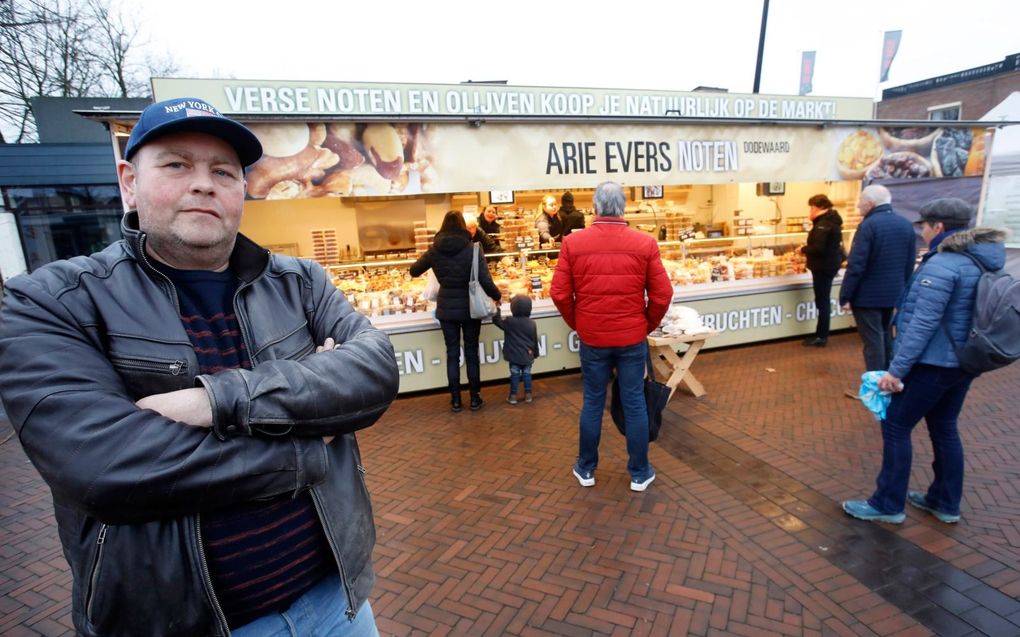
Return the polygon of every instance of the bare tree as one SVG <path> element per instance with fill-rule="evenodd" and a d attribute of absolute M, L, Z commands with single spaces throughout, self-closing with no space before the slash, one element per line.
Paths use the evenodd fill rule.
<path fill-rule="evenodd" d="M 87 97 L 143 97 L 149 95 L 149 77 L 155 74 L 170 76 L 178 71 L 171 58 L 158 59 L 142 58 L 137 20 L 111 5 L 110 0 L 0 0 L 0 126 L 5 138 L 18 142 L 31 141 L 37 137 L 30 98 L 38 96 Z"/>

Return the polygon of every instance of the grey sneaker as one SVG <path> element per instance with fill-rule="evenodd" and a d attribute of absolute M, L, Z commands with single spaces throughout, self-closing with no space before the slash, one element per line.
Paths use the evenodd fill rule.
<path fill-rule="evenodd" d="M 527 403 L 532 403 L 533 401 L 532 395 L 529 391 L 529 393 L 525 393 L 524 402 Z"/>
<path fill-rule="evenodd" d="M 901 524 L 905 519 L 905 513 L 886 514 L 879 511 L 873 507 L 865 500 L 848 500 L 842 502 L 842 509 L 849 515 L 855 518 L 867 521 L 883 522 L 894 524 Z"/>
<path fill-rule="evenodd" d="M 591 487 L 595 485 L 595 479 L 592 471 L 580 471 L 576 464 L 571 471 L 582 487 Z"/>
<path fill-rule="evenodd" d="M 514 405 L 518 404 L 518 402 L 517 398 L 514 394 L 510 394 L 507 399 L 507 403 Z"/>
<path fill-rule="evenodd" d="M 907 495 L 907 500 L 912 506 L 928 512 L 941 522 L 949 524 L 954 524 L 960 521 L 960 514 L 956 515 L 945 513 L 929 505 L 926 498 L 926 494 L 918 491 L 909 491 Z"/>

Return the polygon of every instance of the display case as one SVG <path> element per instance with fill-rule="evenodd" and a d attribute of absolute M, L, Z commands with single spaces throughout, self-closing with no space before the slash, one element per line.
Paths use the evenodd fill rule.
<path fill-rule="evenodd" d="M 664 266 L 674 285 L 673 303 L 695 308 L 708 328 L 718 333 L 705 346 L 709 348 L 801 335 L 813 329 L 817 316 L 809 276 L 797 249 L 807 237 L 804 232 L 659 242 Z M 446 346 L 434 314 L 435 304 L 422 298 L 426 277 L 410 277 L 409 269 L 414 259 L 375 260 L 327 266 L 336 284 L 359 311 L 368 316 L 374 325 L 390 334 L 401 378 L 401 393 L 445 386 Z M 503 293 L 502 314 L 509 315 L 509 298 L 521 292 L 533 298 L 532 318 L 536 320 L 539 338 L 539 355 L 534 364 L 534 373 L 578 368 L 580 341 L 576 333 L 563 321 L 548 294 L 558 255 L 556 249 L 486 255 L 491 274 Z M 507 371 L 502 355 L 503 332 L 487 322 L 482 326 L 479 344 L 482 380 L 505 378 Z M 831 308 L 833 330 L 851 326 L 851 316 L 837 306 L 840 278 L 836 277 Z"/>
<path fill-rule="evenodd" d="M 674 287 L 674 302 L 680 302 L 810 286 L 810 274 L 806 272 L 806 261 L 799 249 L 806 240 L 807 232 L 765 234 L 658 242 L 663 265 Z M 375 260 L 325 266 L 333 281 L 357 310 L 371 319 L 375 325 L 392 333 L 435 328 L 433 314 L 436 304 L 423 298 L 426 276 L 411 277 L 409 269 L 416 259 Z M 487 254 L 486 259 L 491 274 L 507 305 L 514 295 L 525 294 L 533 299 L 533 313 L 537 318 L 559 315 L 550 299 L 550 288 L 559 252 L 556 248 Z M 844 243 L 849 246 L 854 230 L 844 230 Z"/>
<path fill-rule="evenodd" d="M 389 332 L 402 332 L 433 328 L 435 303 L 424 299 L 425 276 L 411 277 L 409 269 L 416 259 L 368 260 L 362 262 L 325 266 L 334 283 L 357 310 L 371 319 L 375 325 Z M 525 250 L 487 254 L 486 261 L 494 281 L 501 292 L 504 305 L 516 294 L 524 294 L 535 300 L 534 315 L 553 316 L 557 312 L 548 297 L 558 249 Z M 508 306 L 502 309 L 508 314 Z"/>

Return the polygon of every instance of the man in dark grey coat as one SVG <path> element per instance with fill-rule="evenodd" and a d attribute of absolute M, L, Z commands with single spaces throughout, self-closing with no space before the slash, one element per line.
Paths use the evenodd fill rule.
<path fill-rule="evenodd" d="M 916 253 L 916 236 L 911 223 L 893 211 L 889 190 L 882 185 L 872 185 L 862 190 L 857 207 L 864 216 L 854 237 L 844 276 L 839 301 L 844 310 L 852 310 L 862 343 L 866 371 L 883 371 L 887 369 L 891 353 L 892 341 L 890 328 L 893 311 L 914 268 Z"/>

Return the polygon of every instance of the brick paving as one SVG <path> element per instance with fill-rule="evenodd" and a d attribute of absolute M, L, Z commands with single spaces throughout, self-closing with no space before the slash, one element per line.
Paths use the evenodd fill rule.
<path fill-rule="evenodd" d="M 583 489 L 569 473 L 576 451 L 580 380 L 576 373 L 538 378 L 534 404 L 506 405 L 504 384 L 487 384 L 483 410 L 450 414 L 446 396 L 437 392 L 400 399 L 375 427 L 359 435 L 377 520 L 375 612 L 382 635 L 993 635 L 1020 635 L 1020 364 L 976 380 L 960 419 L 968 469 L 961 523 L 947 526 L 910 507 L 903 526 L 879 525 L 849 519 L 838 509 L 838 500 L 869 495 L 882 457 L 879 424 L 843 391 L 854 386 L 862 362 L 856 334 L 834 335 L 827 349 L 803 348 L 793 340 L 702 353 L 693 367 L 709 394 L 700 399 L 677 393 L 668 408 L 662 436 L 649 453 L 659 477 L 644 494 L 629 492 L 624 442 L 606 418 L 596 487 Z M 69 635 L 69 580 L 53 524 L 49 493 L 13 439 L 0 447 L 0 635 Z M 916 431 L 912 488 L 924 487 L 930 478 L 931 449 L 922 426 Z M 11 432 L 7 422 L 0 423 L 0 441 Z"/>

